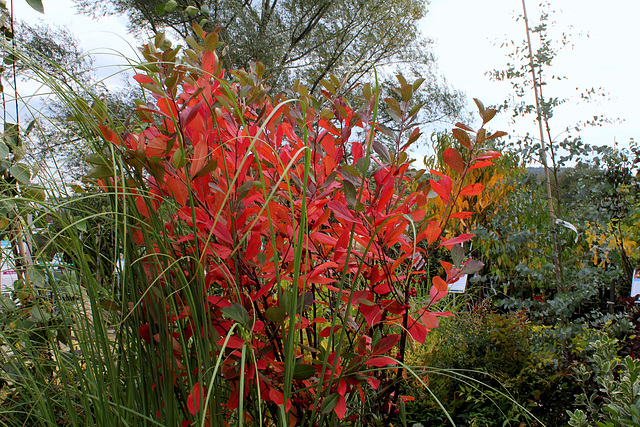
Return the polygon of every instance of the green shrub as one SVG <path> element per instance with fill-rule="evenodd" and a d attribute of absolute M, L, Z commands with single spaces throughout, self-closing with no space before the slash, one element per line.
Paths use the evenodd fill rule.
<path fill-rule="evenodd" d="M 600 339 L 589 344 L 585 365 L 581 364 L 575 369 L 576 375 L 583 391 L 576 395 L 576 402 L 579 409 L 572 411 L 567 411 L 570 416 L 569 426 L 578 427 L 596 426 L 601 427 L 617 427 L 640 426 L 640 360 L 627 356 L 623 359 L 618 358 L 618 340 L 603 333 Z"/>
<path fill-rule="evenodd" d="M 557 351 L 548 341 L 546 331 L 532 325 L 528 320 L 525 312 L 516 312 L 509 314 L 499 314 L 491 310 L 490 301 L 486 300 L 480 304 L 468 307 L 458 313 L 456 317 L 443 322 L 427 346 L 412 353 L 411 364 L 430 367 L 425 376 L 433 396 L 423 393 L 407 405 L 408 418 L 414 422 L 428 422 L 433 425 L 448 425 L 446 419 L 439 424 L 430 415 L 439 406 L 436 399 L 449 411 L 456 425 L 480 426 L 507 425 L 561 425 L 567 419 L 564 413 L 565 403 L 571 401 L 574 392 L 569 376 L 569 371 L 561 362 Z"/>

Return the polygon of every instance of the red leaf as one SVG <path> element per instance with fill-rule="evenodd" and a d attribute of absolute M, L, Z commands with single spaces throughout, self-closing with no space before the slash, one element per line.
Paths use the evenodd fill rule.
<path fill-rule="evenodd" d="M 483 161 L 478 161 L 473 164 L 469 169 L 470 170 L 478 169 L 481 168 L 494 165 L 494 163 L 489 160 L 481 160 Z"/>
<path fill-rule="evenodd" d="M 395 365 L 397 362 L 393 359 L 389 357 L 386 357 L 383 356 L 379 357 L 375 357 L 366 361 L 365 364 L 369 366 L 382 367 L 389 365 Z M 426 338 L 426 333 L 425 336 Z"/>
<path fill-rule="evenodd" d="M 363 151 L 362 144 L 358 142 L 353 142 L 352 144 L 351 151 L 353 158 L 353 162 L 354 166 L 355 164 L 359 159 L 363 157 Z"/>
<path fill-rule="evenodd" d="M 258 292 L 254 293 L 252 293 L 251 297 L 252 301 L 256 301 L 261 297 L 265 295 L 272 289 L 275 284 L 275 280 L 266 285 L 261 287 Z"/>
<path fill-rule="evenodd" d="M 501 154 L 499 152 L 493 151 L 485 151 L 483 155 L 478 157 L 472 160 L 475 161 L 484 160 L 498 158 L 496 157 L 500 157 Z"/>
<path fill-rule="evenodd" d="M 476 213 L 472 212 L 466 211 L 462 211 L 450 215 L 450 218 L 454 218 L 465 219 L 470 217 Z"/>
<path fill-rule="evenodd" d="M 376 305 L 372 305 L 360 304 L 359 309 L 365 318 L 369 327 L 373 327 L 375 324 L 379 323 L 382 317 L 382 310 Z"/>
<path fill-rule="evenodd" d="M 344 204 L 336 200 L 332 200 L 327 203 L 327 207 L 332 210 L 335 216 L 342 219 L 346 220 L 352 223 L 356 222 L 355 218 L 349 210 Z"/>
<path fill-rule="evenodd" d="M 432 280 L 433 285 L 439 293 L 440 292 L 446 291 L 448 290 L 448 286 L 446 282 L 442 278 L 438 276 L 434 276 Z"/>
<path fill-rule="evenodd" d="M 461 174 L 464 170 L 465 165 L 461 155 L 457 149 L 453 148 L 447 148 L 444 152 L 442 157 L 444 162 L 457 172 Z"/>
<path fill-rule="evenodd" d="M 334 237 L 328 235 L 324 232 L 313 232 L 312 234 L 311 232 L 311 237 L 319 242 L 319 243 L 328 245 L 333 246 L 335 246 L 338 239 Z M 332 212 L 329 210 L 327 210 L 327 212 Z"/>
<path fill-rule="evenodd" d="M 227 344 L 227 348 L 241 348 L 243 345 L 245 341 L 242 339 L 236 336 L 230 336 L 228 341 Z M 225 344 L 224 343 L 226 339 L 226 337 L 224 337 L 219 340 L 217 344 L 221 346 Z"/>
<path fill-rule="evenodd" d="M 413 222 L 417 222 L 421 220 L 426 216 L 426 212 L 422 209 L 416 209 L 411 213 L 412 219 L 415 221 Z"/>
<path fill-rule="evenodd" d="M 198 381 L 193 387 L 189 395 L 187 400 L 187 404 L 189 412 L 193 415 L 200 411 L 201 405 L 203 403 L 203 399 L 204 391 L 202 387 Z"/>
<path fill-rule="evenodd" d="M 186 205 L 189 195 L 189 188 L 181 181 L 170 175 L 166 180 L 166 186 L 172 194 L 174 199 L 179 205 L 184 206 Z"/>
<path fill-rule="evenodd" d="M 335 409 L 334 409 L 339 419 L 343 418 L 346 412 L 347 407 L 345 398 L 343 395 L 339 395 L 337 403 Z"/>
<path fill-rule="evenodd" d="M 319 337 L 328 337 L 331 333 L 331 326 L 328 326 L 322 330 L 319 334 Z M 333 332 L 334 334 L 339 331 L 342 327 L 341 325 L 336 325 L 335 327 L 334 325 Z"/>
<path fill-rule="evenodd" d="M 475 196 L 481 193 L 483 189 L 483 185 L 480 183 L 474 183 L 476 184 L 472 184 L 468 185 L 461 190 L 460 195 L 463 196 Z"/>
<path fill-rule="evenodd" d="M 400 334 L 389 335 L 384 337 L 380 340 L 378 344 L 371 354 L 372 356 L 376 356 L 385 353 L 391 349 L 396 345 L 400 338 Z"/>
<path fill-rule="evenodd" d="M 455 138 L 463 145 L 468 148 L 471 148 L 471 143 L 469 135 L 464 130 L 460 129 L 453 129 L 452 132 Z"/>
<path fill-rule="evenodd" d="M 330 158 L 334 158 L 335 156 L 335 142 L 333 136 L 327 131 L 326 131 L 320 136 L 322 146 L 327 153 Z"/>
<path fill-rule="evenodd" d="M 120 145 L 120 140 L 116 134 L 109 128 L 105 126 L 99 126 L 99 129 L 104 139 L 116 145 Z"/>
<path fill-rule="evenodd" d="M 411 326 L 409 327 L 408 331 L 412 338 L 423 345 L 428 332 L 427 328 L 420 323 L 410 317 L 409 316 Z"/>
<path fill-rule="evenodd" d="M 142 339 L 148 343 L 152 342 L 151 341 L 150 328 L 148 324 L 144 324 L 139 327 L 139 333 Z"/>
<path fill-rule="evenodd" d="M 211 52 L 208 51 L 203 54 L 202 59 L 202 70 L 206 73 L 213 75 L 215 71 L 215 68 L 217 60 L 217 56 L 215 53 Z"/>
<path fill-rule="evenodd" d="M 433 244 L 440 235 L 442 231 L 437 221 L 430 221 L 427 227 L 421 234 L 418 240 L 421 240 L 422 238 L 426 238 L 429 244 Z"/>
<path fill-rule="evenodd" d="M 155 86 L 156 82 L 155 81 L 146 75 L 142 74 L 136 74 L 133 78 L 140 84 L 148 84 L 146 83 L 154 84 Z"/>
<path fill-rule="evenodd" d="M 439 300 L 446 296 L 448 291 L 448 286 L 446 282 L 441 278 L 439 276 L 435 276 L 432 280 L 433 285 L 430 291 L 430 300 L 429 305 L 433 305 Z"/>
<path fill-rule="evenodd" d="M 233 244 L 233 238 L 231 234 L 227 228 L 219 221 L 218 221 L 215 226 L 213 231 L 212 231 L 215 236 L 216 236 L 222 241 L 229 244 Z"/>
<path fill-rule="evenodd" d="M 380 295 L 384 295 L 388 294 L 393 291 L 392 290 L 388 283 L 383 283 L 374 287 L 373 290 L 376 293 Z"/>
<path fill-rule="evenodd" d="M 375 207 L 376 212 L 381 212 L 386 208 L 388 203 L 391 199 L 394 193 L 395 188 L 394 187 L 394 180 L 387 180 L 382 187 L 379 198 L 376 203 L 376 209 Z"/>
<path fill-rule="evenodd" d="M 284 397 L 283 393 L 278 391 L 278 390 L 271 388 L 269 391 L 268 395 L 272 402 L 273 402 L 277 405 L 282 405 L 284 402 Z"/>
<path fill-rule="evenodd" d="M 434 329 L 438 327 L 439 323 L 439 321 L 438 316 L 434 315 L 432 312 L 426 311 L 420 317 L 420 319 L 426 328 L 430 329 Z"/>
<path fill-rule="evenodd" d="M 444 242 L 440 244 L 440 246 L 444 246 L 450 249 L 452 246 L 456 244 L 465 242 L 476 236 L 473 234 L 462 234 L 454 238 L 447 240 Z"/>
<path fill-rule="evenodd" d="M 230 307 L 231 305 L 227 298 L 216 296 L 208 296 L 207 298 L 208 302 L 217 308 L 221 308 Z"/>
<path fill-rule="evenodd" d="M 378 379 L 372 376 L 371 376 L 367 378 L 367 383 L 375 390 L 377 390 L 379 387 L 381 381 Z"/>
<path fill-rule="evenodd" d="M 482 142 L 494 139 L 508 135 L 507 133 L 502 131 L 498 131 L 485 138 L 484 138 Z M 488 109 L 487 111 L 489 111 Z"/>
<path fill-rule="evenodd" d="M 454 125 L 457 127 L 465 130 L 471 132 L 473 132 L 473 129 L 472 129 L 466 125 L 462 123 L 458 122 Z"/>
<path fill-rule="evenodd" d="M 258 233 L 253 233 L 247 245 L 245 252 L 244 258 L 245 262 L 251 260 L 259 253 L 261 246 L 261 235 Z"/>
<path fill-rule="evenodd" d="M 446 204 L 449 200 L 449 195 L 447 191 L 437 182 L 429 178 L 429 182 L 432 190 L 436 192 L 441 198 Z"/>
<path fill-rule="evenodd" d="M 231 254 L 232 250 L 229 248 L 222 245 L 217 244 L 213 243 L 210 243 L 209 245 L 214 253 L 215 253 L 215 255 L 222 259 L 227 259 Z"/>

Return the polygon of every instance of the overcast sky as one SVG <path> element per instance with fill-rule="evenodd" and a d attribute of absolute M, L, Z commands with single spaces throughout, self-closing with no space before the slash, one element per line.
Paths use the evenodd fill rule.
<path fill-rule="evenodd" d="M 551 83 L 545 89 L 547 95 L 571 99 L 568 103 L 556 110 L 552 124 L 554 136 L 562 137 L 561 131 L 568 126 L 590 119 L 595 115 L 605 115 L 614 120 L 613 124 L 583 130 L 581 134 L 585 142 L 595 144 L 611 144 L 616 141 L 625 147 L 631 138 L 640 139 L 640 81 L 638 77 L 640 34 L 637 18 L 640 14 L 640 1 L 634 0 L 551 0 L 555 25 L 552 36 L 567 32 L 575 35 L 571 39 L 573 47 L 560 51 L 554 63 L 553 74 L 567 76 L 566 80 Z M 503 42 L 511 40 L 519 42 L 525 39 L 524 24 L 514 20 L 522 11 L 521 0 L 432 0 L 429 13 L 421 24 L 422 33 L 433 39 L 440 70 L 452 86 L 466 93 L 472 109 L 471 98 L 480 98 L 487 105 L 500 104 L 510 93 L 510 84 L 491 82 L 485 73 L 494 69 L 503 69 L 507 62 L 508 49 L 499 47 Z M 123 62 L 115 52 L 134 57 L 136 41 L 126 34 L 126 22 L 125 18 L 107 17 L 98 22 L 87 17 L 76 15 L 71 0 L 44 0 L 45 16 L 31 10 L 24 0 L 14 0 L 16 17 L 32 23 L 39 19 L 45 22 L 68 26 L 81 41 L 83 47 L 86 51 L 98 54 L 96 65 L 102 67 Z M 537 130 L 531 119 L 511 125 L 507 113 L 492 121 L 492 130 L 504 130 L 517 137 Z M 607 98 L 590 104 L 579 103 L 579 90 L 602 87 L 608 94 Z M 532 22 L 538 14 L 538 1 L 527 0 L 528 14 Z M 105 76 L 117 70 L 110 68 L 101 68 L 100 75 Z M 529 101 L 533 104 L 533 93 Z"/>
<path fill-rule="evenodd" d="M 616 123 L 583 130 L 581 134 L 585 142 L 593 144 L 612 144 L 615 140 L 625 147 L 631 138 L 640 139 L 640 89 L 639 68 L 640 27 L 637 22 L 640 11 L 640 0 L 610 0 L 605 2 L 592 0 L 551 0 L 552 20 L 556 22 L 551 34 L 557 38 L 563 32 L 572 33 L 572 47 L 559 52 L 554 62 L 553 73 L 568 78 L 560 82 L 551 82 L 545 89 L 545 95 L 571 99 L 568 103 L 556 110 L 551 124 L 556 135 L 568 126 L 590 119 L 595 115 L 606 115 Z M 440 69 L 451 85 L 465 92 L 469 98 L 477 97 L 487 105 L 498 104 L 509 95 L 510 84 L 491 82 L 484 73 L 493 69 L 504 69 L 509 49 L 499 47 L 505 40 L 524 41 L 526 37 L 524 23 L 514 19 L 522 13 L 522 0 L 432 0 L 429 13 L 422 26 L 423 32 L 434 39 Z M 515 129 L 508 123 L 506 114 L 492 122 L 493 127 L 499 127 L 515 135 L 536 132 L 535 124 L 529 120 L 517 124 Z M 608 95 L 606 99 L 591 103 L 578 102 L 580 90 L 602 87 Z M 538 16 L 538 1 L 527 0 L 527 11 L 531 22 Z M 535 102 L 532 93 L 529 102 Z"/>

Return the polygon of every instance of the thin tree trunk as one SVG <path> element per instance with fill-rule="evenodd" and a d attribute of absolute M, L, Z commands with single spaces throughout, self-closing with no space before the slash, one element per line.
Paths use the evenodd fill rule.
<path fill-rule="evenodd" d="M 526 30 L 527 42 L 529 53 L 529 59 L 535 96 L 537 119 L 541 144 L 540 157 L 544 168 L 548 203 L 548 207 L 550 218 L 550 229 L 552 234 L 554 263 L 556 280 L 557 291 L 562 293 L 565 289 L 562 280 L 560 260 L 558 248 L 557 237 L 555 230 L 556 215 L 554 209 L 549 167 L 548 168 L 546 153 L 547 146 L 544 135 L 542 113 L 540 105 L 539 84 L 537 77 L 533 60 L 533 51 L 531 43 L 527 12 L 526 9 L 525 0 L 522 0 L 523 14 Z"/>

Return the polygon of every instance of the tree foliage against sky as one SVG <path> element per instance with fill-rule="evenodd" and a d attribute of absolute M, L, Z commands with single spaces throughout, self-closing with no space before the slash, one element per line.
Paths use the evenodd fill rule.
<path fill-rule="evenodd" d="M 128 18 L 130 33 L 139 36 L 167 31 L 181 38 L 192 36 L 191 24 L 201 23 L 207 33 L 221 25 L 220 39 L 228 46 L 223 55 L 227 67 L 244 68 L 249 61 L 263 62 L 271 78 L 269 82 L 276 89 L 282 89 L 298 78 L 314 91 L 319 88 L 320 81 L 331 73 L 349 77 L 347 89 L 363 79 L 371 79 L 374 65 L 390 76 L 401 71 L 410 79 L 418 75 L 427 79 L 421 102 L 427 102 L 423 121 L 430 122 L 457 117 L 463 108 L 463 96 L 448 86 L 435 70 L 435 59 L 429 48 L 430 41 L 421 34 L 416 24 L 427 12 L 428 0 L 243 0 L 166 1 L 156 0 L 74 0 L 79 12 L 98 18 L 109 15 L 123 14 Z"/>

